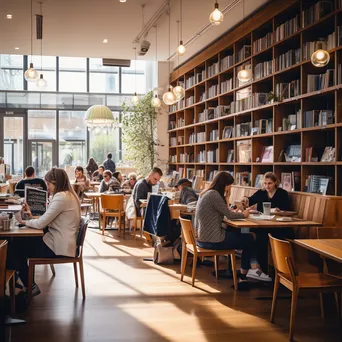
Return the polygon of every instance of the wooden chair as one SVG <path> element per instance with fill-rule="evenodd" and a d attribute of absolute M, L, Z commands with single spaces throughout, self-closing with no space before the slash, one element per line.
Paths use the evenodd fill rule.
<path fill-rule="evenodd" d="M 121 230 L 121 226 L 123 223 L 123 230 L 125 234 L 125 221 L 124 198 L 124 194 L 117 194 L 113 195 L 107 194 L 101 194 L 101 205 L 102 209 L 101 211 L 102 219 L 102 235 L 104 235 L 104 231 L 106 224 L 107 217 L 113 217 L 117 218 L 118 226 L 118 234 L 120 237 Z"/>
<path fill-rule="evenodd" d="M 5 295 L 6 275 L 6 267 L 7 245 L 7 241 L 0 240 L 0 341 L 5 341 L 6 336 L 5 329 Z"/>
<path fill-rule="evenodd" d="M 48 258 L 29 258 L 28 261 L 29 270 L 28 273 L 28 298 L 29 304 L 32 299 L 32 287 L 34 278 L 35 266 L 38 265 L 50 265 L 53 275 L 55 276 L 54 264 L 60 264 L 73 263 L 75 280 L 75 284 L 78 289 L 78 279 L 77 264 L 79 264 L 80 278 L 81 279 L 82 295 L 84 300 L 86 296 L 85 291 L 84 271 L 83 262 L 83 246 L 85 238 L 88 225 L 88 221 L 86 218 L 82 217 L 79 231 L 77 239 L 77 248 L 75 257 Z"/>
<path fill-rule="evenodd" d="M 135 241 L 136 237 L 136 233 L 138 226 L 138 222 L 139 224 L 140 232 L 140 236 L 142 239 L 143 227 L 143 223 L 144 217 L 137 216 L 136 209 L 135 207 L 135 216 L 133 220 L 133 238 Z"/>
<path fill-rule="evenodd" d="M 342 281 L 328 275 L 319 273 L 298 273 L 290 242 L 273 238 L 271 234 L 269 234 L 269 239 L 271 246 L 273 260 L 276 272 L 270 321 L 273 322 L 275 313 L 279 284 L 283 285 L 292 292 L 289 339 L 291 342 L 293 339 L 293 333 L 298 295 L 299 291 L 304 292 L 302 291 L 321 294 L 321 293 L 334 292 L 337 304 L 337 307 L 339 318 L 341 318 L 341 303 Z M 323 310 L 322 300 L 321 302 L 321 310 Z"/>
<path fill-rule="evenodd" d="M 195 280 L 197 260 L 198 257 L 206 257 L 204 256 L 214 257 L 215 265 L 215 273 L 217 279 L 218 277 L 218 259 L 219 255 L 230 255 L 232 267 L 234 284 L 234 288 L 236 291 L 238 287 L 238 283 L 236 271 L 236 267 L 235 250 L 231 249 L 227 250 L 211 250 L 198 247 L 195 240 L 192 223 L 190 220 L 180 218 L 181 225 L 182 231 L 182 237 L 184 241 L 182 252 L 181 267 L 181 281 L 183 281 L 188 253 L 189 252 L 193 255 L 192 278 L 192 286 L 194 286 Z"/>

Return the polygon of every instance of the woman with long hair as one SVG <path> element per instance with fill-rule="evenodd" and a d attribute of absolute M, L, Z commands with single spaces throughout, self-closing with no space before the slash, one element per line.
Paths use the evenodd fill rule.
<path fill-rule="evenodd" d="M 249 208 L 241 212 L 235 212 L 229 209 L 229 199 L 231 186 L 234 182 L 234 179 L 228 172 L 222 171 L 217 174 L 214 178 L 208 189 L 204 190 L 201 194 L 197 203 L 195 221 L 195 227 L 197 239 L 197 245 L 202 248 L 218 250 L 231 249 L 238 249 L 243 250 L 241 260 L 241 273 L 240 278 L 244 281 L 246 277 L 268 282 L 272 279 L 262 272 L 256 259 L 255 242 L 251 234 L 243 234 L 238 230 L 230 230 L 222 227 L 224 217 L 231 219 L 242 219 L 248 217 L 249 213 Z"/>
<path fill-rule="evenodd" d="M 87 174 L 89 179 L 92 180 L 93 173 L 99 168 L 94 158 L 90 157 L 88 161 L 88 163 L 86 167 Z"/>
<path fill-rule="evenodd" d="M 90 189 L 90 182 L 88 178 L 85 176 L 84 172 L 84 168 L 81 166 L 76 166 L 75 171 L 75 179 L 74 183 L 78 185 L 77 192 L 78 195 L 81 199 L 82 197 L 84 192 Z"/>
<path fill-rule="evenodd" d="M 27 258 L 51 258 L 59 256 L 74 257 L 76 254 L 76 245 L 81 216 L 80 203 L 76 194 L 71 186 L 67 175 L 64 169 L 58 168 L 53 168 L 45 174 L 45 179 L 49 192 L 53 196 L 46 211 L 40 218 L 25 220 L 21 220 L 21 215 L 17 215 L 17 219 L 20 223 L 32 228 L 42 230 L 47 228 L 45 235 L 41 237 L 35 237 L 15 239 L 11 245 L 8 254 L 8 267 L 18 271 L 21 280 L 26 287 L 28 283 L 28 273 Z M 34 284 L 33 291 L 33 296 L 40 293 L 38 286 Z M 29 208 L 26 204 L 26 211 L 30 214 Z"/>

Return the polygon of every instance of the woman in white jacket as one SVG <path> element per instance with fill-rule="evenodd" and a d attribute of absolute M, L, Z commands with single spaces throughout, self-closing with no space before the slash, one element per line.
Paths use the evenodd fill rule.
<path fill-rule="evenodd" d="M 49 192 L 53 195 L 52 199 L 44 215 L 36 219 L 24 220 L 19 219 L 20 223 L 24 224 L 28 227 L 42 230 L 47 227 L 47 232 L 41 237 L 15 239 L 9 248 L 8 259 L 8 267 L 16 269 L 19 273 L 19 276 L 24 285 L 27 286 L 28 280 L 28 273 L 27 258 L 41 258 L 45 257 L 50 258 L 63 256 L 70 257 L 74 257 L 76 253 L 76 245 L 81 216 L 80 205 L 79 199 L 70 184 L 67 174 L 63 169 L 57 168 L 52 168 L 45 176 Z M 39 289 L 34 283 L 33 294 L 35 295 L 40 293 Z"/>

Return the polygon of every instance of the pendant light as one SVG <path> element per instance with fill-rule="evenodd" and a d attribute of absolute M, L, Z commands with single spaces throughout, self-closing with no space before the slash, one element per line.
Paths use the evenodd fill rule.
<path fill-rule="evenodd" d="M 172 91 L 172 87 L 170 84 L 168 87 L 168 91 L 164 93 L 163 98 L 164 103 L 167 105 L 172 105 L 177 102 L 177 100 L 176 96 Z M 170 34 L 171 29 L 170 14 L 171 16 L 170 7 L 170 2 L 169 5 L 169 57 L 171 53 L 170 52 L 171 48 L 170 47 L 171 43 Z M 169 76 L 170 74 L 170 59 L 168 64 L 169 70 Z"/>
<path fill-rule="evenodd" d="M 137 105 L 140 101 L 140 97 L 137 95 L 136 90 L 136 68 L 137 58 L 136 51 L 136 47 L 134 47 L 135 55 L 135 72 L 134 70 L 135 78 L 134 76 L 135 84 L 135 90 L 134 95 L 131 100 L 132 104 Z"/>
<path fill-rule="evenodd" d="M 210 23 L 214 25 L 218 25 L 222 23 L 224 18 L 223 14 L 222 13 L 219 9 L 219 5 L 217 1 L 215 3 L 215 7 L 214 11 L 210 14 L 209 19 Z"/>
<path fill-rule="evenodd" d="M 183 43 L 182 36 L 182 0 L 180 0 L 180 40 L 179 45 L 177 49 L 178 55 L 182 56 L 185 52 L 186 51 L 185 47 Z"/>
<path fill-rule="evenodd" d="M 317 45 L 318 49 L 312 54 L 311 59 L 312 64 L 316 67 L 322 67 L 326 66 L 329 62 L 330 60 L 330 56 L 329 52 L 323 49 L 323 41 L 317 43 Z"/>
<path fill-rule="evenodd" d="M 40 39 L 41 43 L 41 71 L 40 76 L 37 82 L 37 87 L 40 88 L 46 88 L 47 86 L 47 81 L 44 79 L 42 69 L 43 71 L 43 57 L 42 59 L 43 53 L 43 23 L 42 6 L 42 2 L 39 2 L 40 6 L 40 15 L 36 15 L 36 27 L 37 33 L 36 31 L 37 37 L 37 39 Z"/>
<path fill-rule="evenodd" d="M 179 83 L 179 55 L 177 56 L 178 62 L 178 77 L 177 86 L 173 88 L 173 92 L 175 95 L 178 101 L 184 98 L 185 94 L 185 90 Z M 179 21 L 177 21 L 177 37 L 179 34 Z"/>
<path fill-rule="evenodd" d="M 238 73 L 237 77 L 239 81 L 245 83 L 249 82 L 252 78 L 252 72 L 251 65 L 246 65 L 242 67 L 242 68 Z M 244 24 L 244 2 L 243 0 L 242 7 L 243 5 L 242 11 L 243 9 L 243 26 Z"/>
<path fill-rule="evenodd" d="M 25 80 L 29 82 L 33 82 L 37 80 L 38 76 L 38 73 L 36 69 L 35 70 L 33 65 L 32 58 L 32 44 L 33 46 L 32 37 L 33 25 L 32 21 L 33 11 L 33 5 L 32 0 L 31 1 L 31 62 L 29 68 L 25 71 L 24 76 Z"/>
<path fill-rule="evenodd" d="M 155 92 L 153 99 L 152 98 L 151 103 L 152 107 L 157 108 L 159 108 L 161 105 L 162 104 L 161 101 L 158 96 L 158 87 L 157 90 Z M 157 30 L 157 26 L 155 26 L 156 32 L 156 43 L 155 47 L 156 51 L 156 63 L 158 67 L 158 48 L 157 44 L 158 40 Z"/>

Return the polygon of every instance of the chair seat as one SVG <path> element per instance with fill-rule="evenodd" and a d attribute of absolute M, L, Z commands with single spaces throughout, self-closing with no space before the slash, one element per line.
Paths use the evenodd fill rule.
<path fill-rule="evenodd" d="M 13 270 L 6 270 L 5 280 L 7 284 L 9 280 L 13 277 L 14 277 L 15 273 L 15 271 Z"/>
<path fill-rule="evenodd" d="M 29 262 L 32 262 L 37 265 L 38 264 L 51 264 L 64 263 L 77 262 L 79 258 L 77 257 L 70 257 L 64 256 L 66 257 L 50 258 L 28 258 Z"/>
<path fill-rule="evenodd" d="M 207 256 L 210 255 L 227 255 L 235 253 L 235 251 L 234 249 L 224 250 L 214 250 L 202 248 L 196 246 L 196 250 L 197 254 L 206 254 Z M 194 253 L 194 249 L 193 245 L 191 245 L 187 244 L 186 246 L 189 252 Z"/>
<path fill-rule="evenodd" d="M 298 273 L 300 274 L 296 277 L 298 284 L 299 288 L 308 289 L 314 289 L 319 288 L 328 289 L 332 288 L 341 287 L 341 291 L 342 289 L 342 278 L 341 280 L 329 275 L 321 273 Z M 291 281 L 289 277 L 285 275 L 281 274 L 279 274 L 281 278 L 288 280 L 286 281 Z"/>

